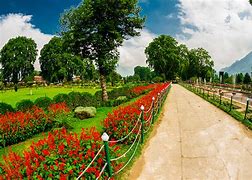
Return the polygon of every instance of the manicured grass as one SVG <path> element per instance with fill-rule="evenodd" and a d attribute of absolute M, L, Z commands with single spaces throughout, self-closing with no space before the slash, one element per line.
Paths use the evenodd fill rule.
<path fill-rule="evenodd" d="M 102 108 L 97 108 L 97 115 L 93 118 L 88 119 L 84 120 L 80 120 L 78 119 L 70 125 L 72 125 L 74 129 L 70 130 L 75 133 L 80 134 L 82 130 L 82 128 L 85 128 L 96 127 L 96 129 L 100 132 L 104 131 L 103 130 L 103 124 L 102 124 L 104 119 L 106 118 L 108 113 L 112 111 L 113 108 L 111 107 L 100 107 Z"/>
<path fill-rule="evenodd" d="M 40 87 L 36 88 L 32 88 L 32 95 L 30 95 L 30 88 L 26 88 L 18 89 L 17 93 L 13 90 L 1 91 L 0 94 L 0 102 L 4 102 L 9 104 L 15 107 L 16 103 L 21 100 L 25 99 L 29 99 L 33 101 L 39 97 L 43 97 L 46 96 L 52 98 L 56 95 L 60 93 L 69 93 L 73 91 L 80 92 L 88 92 L 92 94 L 95 94 L 95 92 L 101 90 L 99 89 L 93 89 L 74 87 L 73 88 L 69 87 Z"/>

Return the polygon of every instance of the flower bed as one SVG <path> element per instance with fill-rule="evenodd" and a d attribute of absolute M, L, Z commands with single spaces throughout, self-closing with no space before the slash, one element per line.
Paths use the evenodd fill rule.
<path fill-rule="evenodd" d="M 97 152 L 101 147 L 102 143 L 100 139 L 101 134 L 94 129 L 96 128 L 92 128 L 88 131 L 83 129 L 81 134 L 79 138 L 76 134 L 67 133 L 66 129 L 58 130 L 48 134 L 48 137 L 41 140 L 34 144 L 30 147 L 30 151 L 24 152 L 24 156 L 20 156 L 15 153 L 10 153 L 8 157 L 4 157 L 5 164 L 0 166 L 0 179 L 25 179 L 23 178 L 32 179 L 66 179 L 68 178 L 73 179 L 76 177 L 86 168 L 85 165 L 92 160 Z M 90 168 L 86 176 L 90 178 L 98 176 L 101 169 L 104 163 L 104 152 L 102 151 L 99 156 L 97 162 L 93 164 Z"/>
<path fill-rule="evenodd" d="M 157 94 L 169 84 L 158 84 L 154 85 L 150 85 L 149 88 L 152 87 L 154 89 L 145 95 L 135 102 L 130 104 L 130 105 L 123 107 L 121 107 L 108 114 L 108 116 L 104 121 L 104 128 L 105 130 L 109 135 L 112 139 L 117 140 L 127 135 L 135 125 L 141 111 L 140 110 L 140 106 L 143 105 L 147 111 L 151 106 L 152 102 L 152 98 L 153 96 L 156 100 L 157 98 Z M 131 143 L 131 142 L 134 138 L 134 136 L 131 137 L 125 140 L 125 144 Z M 149 87 L 146 86 L 139 88 L 135 88 L 135 92 L 140 92 L 140 90 L 138 89 L 149 89 L 147 88 Z M 147 120 L 148 116 L 144 116 L 145 120 Z M 137 132 L 137 127 L 136 130 Z"/>
<path fill-rule="evenodd" d="M 155 88 L 156 84 L 149 84 L 151 85 L 144 86 L 140 86 L 134 87 L 134 88 L 130 90 L 130 94 L 131 93 L 133 97 L 136 97 L 144 93 L 145 92 Z"/>
<path fill-rule="evenodd" d="M 61 103 L 57 104 L 52 104 L 49 108 L 49 109 L 48 113 L 44 113 L 46 112 L 41 108 L 39 108 L 35 106 L 33 108 L 28 111 L 24 112 L 13 112 L 7 113 L 4 115 L 0 115 L 0 135 L 1 139 L 0 144 L 1 147 L 17 143 L 26 140 L 26 139 L 31 137 L 35 134 L 42 132 L 51 127 L 53 120 L 54 117 L 58 114 L 66 113 L 70 111 L 69 110 L 66 105 L 65 103 Z"/>
<path fill-rule="evenodd" d="M 55 131 L 51 133 L 45 138 L 32 145 L 28 151 L 24 152 L 22 157 L 15 153 L 11 153 L 4 158 L 5 163 L 0 165 L 0 179 L 69 179 L 73 179 L 79 176 L 89 163 L 90 163 L 102 146 L 101 135 L 94 127 L 89 130 L 83 128 L 79 138 L 77 134 L 69 133 L 64 129 Z M 140 113 L 139 106 L 144 105 L 146 109 L 150 107 L 152 102 L 152 97 L 157 98 L 157 94 L 169 84 L 159 84 L 157 85 L 151 85 L 153 90 L 135 102 L 125 107 L 120 107 L 107 115 L 109 116 L 104 121 L 104 127 L 109 134 L 111 138 L 118 139 L 125 136 L 132 128 Z M 87 170 L 83 177 L 85 179 L 94 179 L 99 176 L 100 173 L 105 162 L 105 156 L 104 151 L 101 151 L 96 160 Z M 116 157 L 120 155 L 120 148 L 113 143 L 110 143 L 112 156 Z M 114 160 L 112 163 L 112 168 L 116 171 L 122 167 L 122 163 L 117 164 Z M 106 172 L 102 174 L 102 179 L 107 179 L 108 174 Z M 53 110 L 56 106 L 51 106 L 50 112 L 58 112 Z M 129 144 L 130 140 L 125 142 Z"/>

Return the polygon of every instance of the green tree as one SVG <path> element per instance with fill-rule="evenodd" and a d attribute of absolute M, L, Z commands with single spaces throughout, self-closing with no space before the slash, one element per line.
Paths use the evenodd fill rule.
<path fill-rule="evenodd" d="M 9 40 L 4 46 L 0 52 L 0 62 L 2 66 L 3 72 L 3 78 L 8 82 L 13 82 L 15 86 L 15 91 L 17 91 L 17 84 L 19 80 L 23 80 L 26 77 L 32 74 L 34 70 L 34 66 L 33 65 L 36 59 L 37 54 L 36 43 L 31 38 L 23 37 L 17 37 Z"/>
<path fill-rule="evenodd" d="M 133 75 L 129 76 L 127 76 L 126 79 L 127 82 L 139 82 L 140 80 L 140 76 L 136 74 L 136 75 L 131 76 Z"/>
<path fill-rule="evenodd" d="M 191 49 L 188 54 L 188 70 L 187 74 L 188 78 L 195 77 L 200 77 L 204 79 L 205 77 L 208 81 L 213 75 L 214 70 L 213 69 L 214 63 L 209 54 L 205 49 L 201 48 L 196 48 L 198 49 Z"/>
<path fill-rule="evenodd" d="M 242 73 L 240 73 L 236 75 L 236 82 L 237 84 L 241 84 L 243 81 L 243 79 L 244 77 Z"/>
<path fill-rule="evenodd" d="M 84 76 L 86 70 L 89 66 L 87 64 L 87 60 L 81 60 L 80 56 L 76 56 L 72 54 L 66 52 L 66 51 L 63 46 L 63 42 L 61 38 L 59 37 L 53 37 L 49 42 L 48 44 L 44 45 L 44 46 L 41 51 L 39 61 L 40 61 L 41 69 L 41 74 L 44 78 L 46 80 L 49 82 L 61 82 L 65 79 L 71 82 L 73 75 L 79 75 Z"/>
<path fill-rule="evenodd" d="M 119 54 L 117 48 L 122 45 L 124 39 L 128 39 L 129 37 L 136 36 L 140 34 L 137 30 L 142 28 L 145 19 L 140 16 L 140 8 L 137 0 L 101 0 L 97 1 L 91 0 L 84 0 L 78 7 L 72 8 L 63 14 L 61 19 L 62 29 L 62 33 L 65 40 L 66 47 L 77 55 L 81 55 L 84 59 L 87 57 L 95 61 L 99 72 L 102 91 L 102 100 L 107 101 L 108 99 L 105 79 L 108 74 L 115 69 L 115 66 L 118 61 Z"/>
<path fill-rule="evenodd" d="M 179 54 L 181 58 L 180 57 L 179 68 L 178 76 L 179 76 L 184 80 L 188 80 L 190 78 L 188 74 L 189 62 L 189 51 L 186 45 L 182 44 L 178 46 L 179 50 Z"/>
<path fill-rule="evenodd" d="M 228 84 L 233 84 L 233 80 L 234 76 L 233 78 L 234 75 L 229 76 L 228 78 L 224 79 L 224 82 Z M 225 77 L 225 74 L 224 75 Z"/>
<path fill-rule="evenodd" d="M 159 74 L 159 75 L 164 74 L 166 80 L 170 80 L 175 78 L 176 74 L 179 70 L 179 67 L 181 58 L 180 54 L 180 50 L 178 46 L 178 43 L 173 37 L 165 35 L 158 36 L 160 37 L 154 39 L 148 46 L 145 50 L 145 53 L 147 57 L 147 61 L 146 61 L 149 66 L 149 67 L 153 68 L 155 72 Z"/>
<path fill-rule="evenodd" d="M 244 77 L 243 82 L 244 84 L 248 84 L 251 83 L 251 78 L 249 74 L 250 73 L 246 73 Z"/>
<path fill-rule="evenodd" d="M 117 83 L 120 82 L 122 80 L 122 76 L 114 70 L 114 71 L 111 72 L 107 77 L 107 82 L 111 82 L 111 85 L 114 86 L 116 82 Z"/>
<path fill-rule="evenodd" d="M 223 76 L 224 83 L 228 83 L 227 82 L 229 78 L 229 75 L 226 71 Z"/>
<path fill-rule="evenodd" d="M 134 75 L 139 75 L 141 81 L 150 81 L 152 77 L 152 73 L 149 67 L 145 67 L 137 66 L 134 68 Z"/>

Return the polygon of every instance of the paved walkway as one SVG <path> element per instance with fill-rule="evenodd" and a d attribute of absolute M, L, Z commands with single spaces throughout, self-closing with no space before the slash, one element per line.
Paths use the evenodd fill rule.
<path fill-rule="evenodd" d="M 248 130 L 242 125 L 234 119 L 225 113 L 189 91 L 178 85 L 173 85 L 167 99 L 163 110 L 164 114 L 160 124 L 156 129 L 156 133 L 150 140 L 140 159 L 135 164 L 130 173 L 130 176 L 126 179 L 153 180 L 165 180 L 169 179 L 173 180 L 186 179 L 221 179 L 219 180 L 232 179 L 248 180 L 252 179 L 252 131 Z"/>

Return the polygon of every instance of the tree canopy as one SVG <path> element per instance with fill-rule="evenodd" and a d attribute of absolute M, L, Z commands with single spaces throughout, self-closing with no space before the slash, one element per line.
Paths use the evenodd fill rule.
<path fill-rule="evenodd" d="M 31 38 L 23 37 L 19 37 L 13 38 L 8 41 L 4 46 L 0 52 L 0 62 L 2 66 L 3 70 L 3 76 L 4 80 L 8 82 L 12 82 L 15 84 L 17 84 L 19 80 L 23 80 L 26 77 L 32 74 L 34 70 L 34 66 L 33 65 L 36 59 L 37 53 L 37 46 L 35 42 Z"/>
<path fill-rule="evenodd" d="M 189 50 L 186 46 L 177 42 L 173 37 L 165 35 L 161 35 L 153 40 L 148 46 L 145 50 L 148 65 L 155 70 L 157 74 L 167 80 L 175 79 L 173 78 L 177 77 L 181 77 L 185 80 L 189 79 L 193 77 L 199 77 L 203 78 L 210 79 L 213 75 L 214 70 L 213 69 L 214 63 L 209 54 L 206 50 L 202 48 L 194 49 Z"/>
<path fill-rule="evenodd" d="M 140 16 L 140 8 L 137 0 L 101 0 L 97 1 L 89 0 L 84 0 L 77 8 L 72 8 L 64 13 L 61 19 L 62 29 L 62 33 L 67 49 L 77 55 L 94 60 L 99 70 L 101 85 L 103 93 L 103 100 L 107 100 L 108 98 L 106 90 L 105 76 L 115 69 L 115 66 L 118 60 L 119 54 L 117 48 L 122 45 L 124 39 L 128 39 L 130 37 L 139 35 L 139 31 L 143 26 L 145 19 Z"/>
<path fill-rule="evenodd" d="M 244 77 L 243 73 L 238 73 L 236 76 L 236 83 L 239 84 L 243 82 Z"/>
<path fill-rule="evenodd" d="M 152 73 L 149 67 L 145 67 L 137 66 L 134 68 L 134 75 L 139 75 L 140 79 L 140 81 L 151 81 L 152 75 Z"/>
<path fill-rule="evenodd" d="M 87 60 L 82 60 L 80 56 L 77 56 L 69 53 L 64 50 L 63 46 L 63 42 L 61 38 L 59 37 L 53 37 L 49 42 L 48 44 L 44 45 L 44 46 L 41 51 L 39 61 L 40 61 L 41 69 L 41 73 L 45 80 L 49 82 L 61 82 L 65 79 L 71 82 L 73 75 L 85 76 L 85 74 L 90 67 L 87 64 Z"/>
<path fill-rule="evenodd" d="M 177 41 L 172 37 L 170 36 L 162 35 L 157 38 L 154 39 L 148 46 L 145 50 L 145 52 L 147 56 L 147 62 L 151 68 L 153 68 L 157 73 L 162 74 L 165 78 L 166 79 L 171 79 L 175 78 L 176 73 L 179 69 L 179 58 L 180 58 L 179 54 L 179 50 Z"/>
<path fill-rule="evenodd" d="M 243 82 L 244 84 L 248 84 L 251 83 L 251 78 L 249 74 L 250 73 L 246 73 L 244 77 Z"/>

